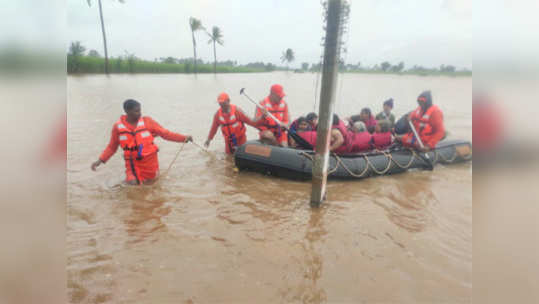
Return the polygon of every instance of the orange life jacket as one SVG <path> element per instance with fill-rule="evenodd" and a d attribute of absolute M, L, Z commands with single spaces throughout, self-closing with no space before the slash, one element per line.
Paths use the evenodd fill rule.
<path fill-rule="evenodd" d="M 411 119 L 420 137 L 421 136 L 428 135 L 433 132 L 432 131 L 432 127 L 429 122 L 431 114 L 435 111 L 440 109 L 435 105 L 431 105 L 423 115 L 421 115 L 422 111 L 422 107 L 418 107 L 415 111 L 413 111 L 411 115 Z"/>
<path fill-rule="evenodd" d="M 261 105 L 280 121 L 283 122 L 285 119 L 286 104 L 284 100 L 285 99 L 281 99 L 279 103 L 275 104 L 270 101 L 269 97 L 267 97 L 263 100 Z M 269 127 L 273 127 L 273 128 L 277 126 L 277 123 L 270 117 L 266 117 L 265 120 L 266 120 L 265 125 Z"/>
<path fill-rule="evenodd" d="M 222 133 L 226 140 L 231 140 L 231 137 L 239 138 L 244 135 L 246 130 L 243 122 L 238 119 L 236 113 L 236 105 L 230 105 L 229 113 L 224 113 L 220 107 L 218 112 L 219 120 L 219 124 L 221 125 L 221 129 Z"/>
<path fill-rule="evenodd" d="M 139 160 L 158 151 L 158 147 L 154 143 L 154 138 L 150 131 L 145 126 L 144 118 L 142 116 L 138 122 L 136 127 L 133 131 L 127 128 L 121 118 L 116 124 L 118 131 L 119 141 L 120 145 L 124 151 L 124 159 L 135 159 Z"/>

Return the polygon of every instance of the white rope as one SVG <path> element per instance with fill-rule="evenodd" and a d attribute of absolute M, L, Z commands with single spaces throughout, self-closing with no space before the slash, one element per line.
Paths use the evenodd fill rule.
<path fill-rule="evenodd" d="M 168 173 L 174 163 L 180 154 L 184 147 L 186 142 L 183 142 L 183 143 L 180 148 L 176 154 L 174 158 L 165 172 L 161 178 L 165 178 L 164 177 L 169 174 Z"/>

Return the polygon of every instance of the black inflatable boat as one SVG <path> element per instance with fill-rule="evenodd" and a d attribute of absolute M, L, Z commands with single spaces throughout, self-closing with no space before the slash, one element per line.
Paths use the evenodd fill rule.
<path fill-rule="evenodd" d="M 399 147 L 384 151 L 378 151 L 360 154 L 340 155 L 331 154 L 328 170 L 328 178 L 335 179 L 358 179 L 381 175 L 387 175 L 405 172 L 409 169 L 425 169 L 430 168 L 428 160 L 417 152 L 403 147 Z M 246 170 L 286 178 L 304 180 L 311 179 L 314 152 L 310 151 L 266 145 L 256 141 L 250 141 L 237 149 L 234 155 L 236 167 L 240 170 Z M 438 163 L 445 164 L 451 164 L 472 160 L 472 147 L 470 142 L 461 140 L 443 140 L 437 145 L 435 150 L 428 153 L 433 165 Z"/>

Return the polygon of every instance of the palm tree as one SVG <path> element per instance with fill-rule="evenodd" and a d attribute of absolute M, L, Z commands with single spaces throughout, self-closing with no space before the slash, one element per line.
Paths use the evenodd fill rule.
<path fill-rule="evenodd" d="M 194 53 L 194 71 L 196 75 L 197 71 L 196 65 L 197 63 L 196 48 L 196 44 L 195 35 L 194 35 L 196 31 L 203 30 L 205 29 L 200 20 L 196 19 L 197 18 L 190 17 L 189 22 L 192 33 L 192 37 Z"/>
<path fill-rule="evenodd" d="M 81 41 L 74 41 L 76 42 L 71 42 L 71 44 L 69 50 L 69 55 L 76 57 L 82 56 L 86 50 L 86 48 L 79 42 Z"/>
<path fill-rule="evenodd" d="M 221 45 L 224 43 L 222 39 L 223 36 L 221 31 L 219 27 L 215 26 L 213 26 L 212 31 L 212 33 L 207 33 L 210 37 L 210 41 L 209 39 L 208 43 L 212 43 L 213 41 L 214 57 L 214 75 L 216 72 L 216 61 L 217 63 L 216 56 L 216 42 Z"/>
<path fill-rule="evenodd" d="M 109 73 L 108 66 L 109 62 L 108 57 L 108 53 L 107 46 L 105 29 L 103 16 L 101 0 L 98 0 L 100 16 L 102 31 L 104 47 L 105 63 L 105 73 L 107 74 Z M 91 0 L 87 0 L 88 5 L 91 6 Z M 121 3 L 124 3 L 124 0 L 117 0 Z"/>
<path fill-rule="evenodd" d="M 284 52 L 283 53 L 281 57 L 281 61 L 284 62 L 282 63 L 287 62 L 287 71 L 288 69 L 289 63 L 295 60 L 295 56 L 293 50 L 289 48 Z"/>

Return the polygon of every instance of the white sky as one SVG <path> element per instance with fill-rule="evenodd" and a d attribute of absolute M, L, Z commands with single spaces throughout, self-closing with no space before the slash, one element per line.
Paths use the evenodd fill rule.
<path fill-rule="evenodd" d="M 126 0 L 124 4 L 111 0 L 102 0 L 110 56 L 124 55 L 126 50 L 148 60 L 169 56 L 184 58 L 194 56 L 188 20 L 190 16 L 200 19 L 208 29 L 215 25 L 221 28 L 224 38 L 224 46 L 217 46 L 217 60 L 236 60 L 242 64 L 258 61 L 280 64 L 280 57 L 285 48 L 293 48 L 297 59 L 291 66 L 297 67 L 303 62 L 318 63 L 322 51 L 320 44 L 323 35 L 322 7 L 319 0 L 171 0 Z M 394 64 L 404 61 L 407 68 L 416 64 L 435 68 L 443 64 L 450 64 L 462 68 L 472 68 L 472 0 L 352 0 L 349 29 L 347 44 L 348 53 L 345 58 L 347 63 L 360 63 L 370 66 L 387 60 Z M 80 41 L 88 50 L 95 49 L 103 55 L 103 48 L 97 0 L 93 0 L 93 7 L 88 7 L 86 0 L 67 0 L 67 41 Z M 213 51 L 204 32 L 197 32 L 197 47 L 198 57 L 206 61 L 213 60 Z"/>

